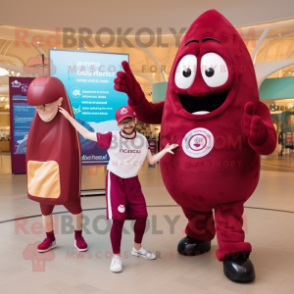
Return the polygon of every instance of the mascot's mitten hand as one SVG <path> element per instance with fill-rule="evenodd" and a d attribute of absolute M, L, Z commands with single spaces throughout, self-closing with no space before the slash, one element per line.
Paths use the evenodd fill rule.
<path fill-rule="evenodd" d="M 131 70 L 128 62 L 123 60 L 122 65 L 124 71 L 121 71 L 117 72 L 117 76 L 114 81 L 114 89 L 118 91 L 126 93 L 128 96 L 128 104 L 131 106 L 135 106 L 139 104 L 145 97 L 140 85 L 135 78 Z"/>
<path fill-rule="evenodd" d="M 248 138 L 249 142 L 253 145 L 258 146 L 264 143 L 266 139 L 267 135 L 267 131 L 265 125 L 259 116 L 255 115 L 254 114 L 254 104 L 251 102 L 247 102 L 244 109 L 244 113 L 242 119 L 242 126 L 243 132 Z"/>

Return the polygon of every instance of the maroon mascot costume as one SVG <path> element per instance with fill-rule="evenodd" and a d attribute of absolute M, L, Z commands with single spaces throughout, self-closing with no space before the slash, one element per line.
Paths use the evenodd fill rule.
<path fill-rule="evenodd" d="M 80 202 L 80 170 L 81 164 L 80 147 L 78 134 L 68 121 L 61 114 L 57 113 L 56 117 L 48 123 L 41 120 L 40 116 L 36 112 L 31 125 L 28 138 L 26 155 L 28 174 L 28 180 L 32 181 L 39 186 L 39 192 L 30 193 L 30 189 L 37 190 L 37 187 L 28 181 L 28 197 L 33 200 L 46 205 L 58 205 L 76 202 Z M 32 82 L 28 90 L 28 104 L 36 106 L 49 104 L 63 97 L 62 106 L 65 109 L 73 116 L 69 100 L 65 89 L 61 81 L 56 78 L 43 76 L 36 79 Z M 31 172 L 36 175 L 36 169 L 42 169 L 45 168 L 37 182 L 32 178 L 30 178 Z M 47 169 L 46 164 L 49 168 L 49 163 L 52 167 Z"/>
<path fill-rule="evenodd" d="M 195 255 L 209 251 L 211 241 L 214 237 L 216 230 L 219 247 L 216 253 L 218 260 L 223 261 L 225 276 L 236 282 L 252 282 L 255 277 L 254 264 L 248 259 L 252 244 L 244 242 L 243 219 L 244 202 L 252 195 L 259 181 L 260 167 L 260 155 L 272 154 L 276 145 L 276 134 L 272 124 L 268 108 L 260 101 L 254 68 L 248 51 L 238 32 L 227 19 L 215 10 L 209 10 L 198 17 L 185 34 L 177 53 L 170 73 L 165 102 L 153 104 L 147 101 L 127 62 L 123 62 L 124 72 L 117 72 L 114 89 L 127 93 L 129 104 L 137 114 L 139 122 L 155 124 L 162 123 L 161 134 L 161 149 L 169 142 L 180 144 L 173 156 L 167 155 L 160 162 L 161 171 L 166 188 L 175 201 L 181 206 L 188 220 L 185 237 L 178 244 L 178 252 L 185 255 Z M 213 208 L 215 212 L 215 223 L 212 212 Z"/>
<path fill-rule="evenodd" d="M 65 117 L 58 112 L 60 104 L 65 109 L 73 116 L 71 106 L 64 86 L 60 80 L 54 77 L 43 76 L 35 79 L 29 86 L 27 97 L 29 105 L 36 106 L 36 112 L 32 121 L 28 137 L 26 154 L 27 170 L 27 190 L 29 199 L 39 202 L 43 217 L 51 216 L 55 205 L 64 205 L 81 223 L 82 219 L 82 212 L 80 196 L 81 152 L 78 134 Z M 44 252 L 56 247 L 55 241 L 54 232 L 49 230 L 46 226 L 52 226 L 51 219 L 45 225 L 47 237 L 38 247 L 39 252 Z M 81 235 L 81 228 L 76 228 L 74 245 L 80 251 L 85 251 L 87 246 Z"/>

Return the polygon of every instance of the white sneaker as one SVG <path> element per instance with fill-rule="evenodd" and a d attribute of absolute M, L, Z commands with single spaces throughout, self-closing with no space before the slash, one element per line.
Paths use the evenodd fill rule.
<path fill-rule="evenodd" d="M 140 249 L 141 250 L 136 250 L 133 246 L 131 253 L 133 256 L 142 257 L 146 259 L 153 260 L 157 259 L 156 258 L 156 255 L 151 252 L 146 251 L 146 250 L 142 245 Z"/>
<path fill-rule="evenodd" d="M 112 261 L 110 266 L 110 270 L 113 272 L 117 272 L 115 273 L 121 272 L 123 268 L 122 267 L 122 261 L 120 256 L 113 256 Z"/>

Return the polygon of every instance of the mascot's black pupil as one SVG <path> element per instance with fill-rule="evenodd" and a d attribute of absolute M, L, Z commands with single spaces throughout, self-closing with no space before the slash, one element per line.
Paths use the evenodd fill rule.
<path fill-rule="evenodd" d="M 214 69 L 210 67 L 211 68 L 208 68 L 205 72 L 206 76 L 208 77 L 212 77 L 214 74 Z"/>
<path fill-rule="evenodd" d="M 188 69 L 183 70 L 183 76 L 185 77 L 189 77 L 191 74 L 191 69 L 190 68 L 186 68 Z"/>

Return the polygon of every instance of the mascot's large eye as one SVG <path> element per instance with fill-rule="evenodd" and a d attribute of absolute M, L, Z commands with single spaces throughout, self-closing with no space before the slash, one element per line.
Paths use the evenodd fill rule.
<path fill-rule="evenodd" d="M 222 85 L 225 84 L 228 79 L 228 70 L 227 65 L 223 58 L 217 54 L 215 53 L 207 53 L 202 57 L 201 62 L 201 70 L 202 76 L 204 80 L 209 87 L 217 87 Z"/>
<path fill-rule="evenodd" d="M 189 88 L 192 84 L 195 78 L 197 61 L 196 56 L 192 55 L 187 55 L 182 58 L 178 64 L 175 75 L 175 84 L 176 84 L 178 88 L 185 89 Z"/>

